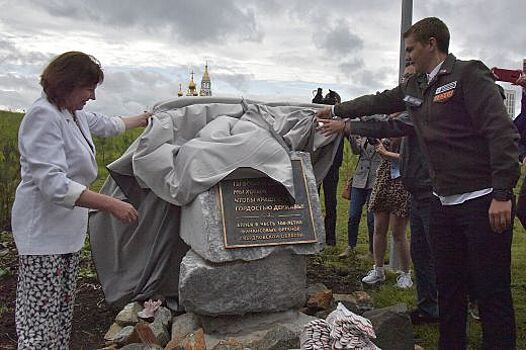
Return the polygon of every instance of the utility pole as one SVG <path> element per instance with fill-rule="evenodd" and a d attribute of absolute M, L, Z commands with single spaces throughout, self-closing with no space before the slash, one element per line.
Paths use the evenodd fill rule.
<path fill-rule="evenodd" d="M 400 79 L 404 71 L 405 63 L 405 47 L 403 37 L 403 33 L 409 29 L 412 24 L 412 20 L 413 0 L 402 0 L 401 23 L 400 47 L 399 66 L 399 77 Z"/>
<path fill-rule="evenodd" d="M 405 48 L 403 36 L 403 33 L 409 29 L 412 23 L 413 0 L 402 0 L 401 17 L 400 47 L 399 64 L 399 81 L 403 74 L 405 66 Z M 390 245 L 389 264 L 387 268 L 395 272 L 401 269 L 400 257 L 398 253 L 395 249 L 394 239 L 391 235 Z"/>

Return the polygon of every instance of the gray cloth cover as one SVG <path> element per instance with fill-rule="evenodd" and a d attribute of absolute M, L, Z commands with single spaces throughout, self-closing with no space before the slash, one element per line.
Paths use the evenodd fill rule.
<path fill-rule="evenodd" d="M 189 203 L 200 193 L 209 189 L 237 169 L 254 169 L 249 176 L 262 173 L 282 184 L 294 198 L 294 192 L 289 154 L 290 150 L 310 152 L 316 179 L 319 184 L 327 172 L 337 150 L 338 137 L 326 138 L 315 132 L 316 125 L 315 112 L 321 105 L 260 102 L 234 98 L 200 97 L 196 98 L 186 97 L 158 104 L 153 108 L 154 116 L 142 135 L 134 141 L 121 157 L 108 166 L 111 175 L 101 189 L 101 193 L 127 200 L 139 210 L 139 221 L 135 224 L 129 225 L 120 223 L 108 213 L 95 211 L 90 214 L 89 229 L 92 254 L 107 302 L 120 305 L 133 300 L 143 300 L 156 295 L 177 296 L 179 264 L 188 248 L 179 237 L 180 207 Z"/>

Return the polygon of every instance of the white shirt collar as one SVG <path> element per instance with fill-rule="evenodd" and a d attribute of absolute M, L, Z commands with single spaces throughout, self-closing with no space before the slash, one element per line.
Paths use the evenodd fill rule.
<path fill-rule="evenodd" d="M 432 73 L 427 73 L 427 78 L 429 83 L 436 75 L 437 75 L 441 67 L 445 60 L 443 60 L 430 72 Z"/>

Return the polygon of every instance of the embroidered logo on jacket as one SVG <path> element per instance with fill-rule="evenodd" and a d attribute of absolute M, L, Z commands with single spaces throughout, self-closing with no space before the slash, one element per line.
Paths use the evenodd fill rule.
<path fill-rule="evenodd" d="M 433 102 L 444 102 L 450 99 L 454 94 L 455 90 L 451 90 L 438 94 L 436 94 L 433 99 Z"/>
<path fill-rule="evenodd" d="M 456 88 L 457 82 L 458 81 L 454 81 L 449 83 L 448 83 L 437 88 L 435 92 L 435 95 L 451 90 Z"/>
<path fill-rule="evenodd" d="M 439 87 L 435 90 L 435 94 L 433 100 L 433 102 L 444 102 L 450 99 L 454 94 L 457 83 L 457 81 L 453 81 L 453 82 L 448 83 Z"/>

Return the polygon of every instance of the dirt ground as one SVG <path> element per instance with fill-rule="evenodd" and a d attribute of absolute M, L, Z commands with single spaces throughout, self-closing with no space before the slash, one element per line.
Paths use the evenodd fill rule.
<path fill-rule="evenodd" d="M 84 277 L 80 274 L 77 284 L 77 293 L 74 312 L 70 350 L 90 350 L 104 347 L 103 336 L 113 321 L 117 310 L 113 310 L 110 306 L 105 303 L 101 287 L 95 277 Z M 16 349 L 16 334 L 14 316 L 17 274 L 17 259 L 16 250 L 10 234 L 3 234 L 4 239 L 0 248 L 0 268 L 9 273 L 0 277 L 0 349 Z M 335 267 L 326 267 L 321 256 L 315 256 L 308 259 L 307 266 L 307 273 L 308 285 L 320 282 L 332 289 L 334 293 L 350 293 L 357 289 L 356 282 L 356 276 L 348 269 L 343 269 Z M 90 269 L 92 265 L 89 256 L 81 259 L 81 268 Z"/>

